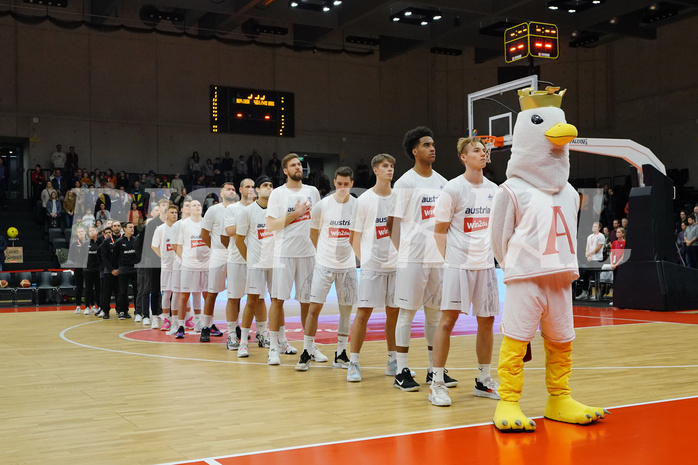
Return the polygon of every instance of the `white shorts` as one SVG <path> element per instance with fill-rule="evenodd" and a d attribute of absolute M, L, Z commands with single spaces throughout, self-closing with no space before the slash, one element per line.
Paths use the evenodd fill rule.
<path fill-rule="evenodd" d="M 443 267 L 439 264 L 435 264 L 413 263 L 403 263 L 398 265 L 396 274 L 395 297 L 395 302 L 399 308 L 411 310 L 419 310 L 422 306 L 430 308 L 439 309 L 441 304 Z"/>
<path fill-rule="evenodd" d="M 267 292 L 271 293 L 273 271 L 272 269 L 252 268 L 247 268 L 247 284 L 244 292 L 249 295 L 259 295 L 261 299 L 266 297 Z"/>
<path fill-rule="evenodd" d="M 181 293 L 199 292 L 206 292 L 208 285 L 208 270 L 195 270 L 181 269 L 180 290 Z"/>
<path fill-rule="evenodd" d="M 228 284 L 227 297 L 230 299 L 240 299 L 244 297 L 245 293 L 247 278 L 247 265 L 243 263 L 237 263 L 227 262 Z"/>
<path fill-rule="evenodd" d="M 207 292 L 212 293 L 219 293 L 226 290 L 227 263 L 223 263 L 218 265 L 210 267 L 208 271 L 208 277 Z"/>
<path fill-rule="evenodd" d="M 571 280 L 568 274 L 558 274 L 521 280 L 509 281 L 506 286 L 506 294 L 500 330 L 502 334 L 516 340 L 531 342 L 540 323 L 542 337 L 547 340 L 558 343 L 571 342 L 575 337 L 573 315 Z"/>
<path fill-rule="evenodd" d="M 449 267 L 444 267 L 443 278 L 443 286 L 441 310 L 455 310 L 478 317 L 492 317 L 499 314 L 499 296 L 496 273 L 494 267 L 482 270 L 471 270 Z M 472 313 L 470 313 L 471 303 L 472 301 Z"/>
<path fill-rule="evenodd" d="M 173 270 L 161 269 L 160 284 L 160 291 L 172 291 L 172 282 Z"/>
<path fill-rule="evenodd" d="M 358 299 L 357 308 L 373 308 L 396 307 L 395 302 L 395 281 L 396 271 L 385 272 L 381 272 L 366 270 L 362 270 L 358 291 Z"/>
<path fill-rule="evenodd" d="M 180 293 L 181 291 L 181 269 L 173 269 L 171 274 L 170 281 L 170 287 L 173 293 Z"/>
<path fill-rule="evenodd" d="M 339 306 L 356 305 L 358 288 L 358 282 L 356 268 L 341 270 L 336 270 L 318 265 L 314 268 L 311 287 L 310 302 L 324 304 L 334 281 Z"/>
<path fill-rule="evenodd" d="M 281 300 L 290 300 L 291 296 L 291 290 L 295 282 L 295 299 L 301 303 L 309 303 L 312 280 L 315 260 L 314 257 L 301 257 L 297 258 L 287 257 L 276 257 L 273 270 L 273 278 L 271 297 Z"/>

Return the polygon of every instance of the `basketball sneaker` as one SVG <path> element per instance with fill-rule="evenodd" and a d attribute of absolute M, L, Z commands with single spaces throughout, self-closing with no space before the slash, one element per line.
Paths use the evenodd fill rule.
<path fill-rule="evenodd" d="M 221 337 L 223 334 L 216 326 L 215 324 L 212 324 L 210 328 L 210 335 L 216 337 Z"/>
<path fill-rule="evenodd" d="M 418 391 L 420 388 L 420 386 L 414 379 L 409 368 L 404 368 L 401 373 L 398 373 L 395 377 L 393 386 L 403 391 Z"/>
<path fill-rule="evenodd" d="M 134 322 L 137 323 L 138 323 L 142 322 L 143 318 L 141 314 L 137 314 L 136 313 Z"/>
<path fill-rule="evenodd" d="M 428 399 L 433 405 L 438 406 L 451 406 L 451 400 L 448 394 L 449 389 L 444 382 L 433 382 L 430 386 Z"/>
<path fill-rule="evenodd" d="M 184 338 L 185 334 L 185 330 L 183 326 L 179 326 L 175 333 L 175 337 L 178 339 L 180 339 Z"/>
<path fill-rule="evenodd" d="M 142 322 L 143 326 L 150 326 L 150 318 L 148 317 L 146 317 L 142 319 Z"/>
<path fill-rule="evenodd" d="M 297 354 L 298 351 L 294 346 L 290 345 L 287 341 L 284 343 L 280 343 L 280 347 L 281 346 L 283 351 L 282 353 L 286 355 L 290 355 Z"/>
<path fill-rule="evenodd" d="M 350 365 L 350 361 L 347 355 L 346 350 L 343 350 L 341 354 L 339 355 L 338 356 L 336 351 L 333 364 L 333 367 L 348 369 L 349 365 Z"/>
<path fill-rule="evenodd" d="M 257 333 L 256 336 L 257 342 L 259 347 L 262 348 L 269 348 L 270 346 L 270 342 L 268 334 L 264 333 Z"/>
<path fill-rule="evenodd" d="M 280 365 L 280 362 L 279 353 L 275 348 L 271 348 L 269 351 L 267 360 L 267 364 L 270 365 Z"/>
<path fill-rule="evenodd" d="M 248 348 L 247 344 L 241 344 L 237 352 L 237 357 L 240 358 L 244 358 L 249 356 Z"/>
<path fill-rule="evenodd" d="M 125 315 L 124 312 L 119 312 L 118 314 L 118 318 L 119 320 L 123 320 L 125 319 Z"/>
<path fill-rule="evenodd" d="M 347 376 L 347 381 L 350 382 L 358 382 L 362 381 L 361 370 L 358 364 L 350 363 L 348 367 Z"/>
<path fill-rule="evenodd" d="M 498 391 L 499 384 L 490 377 L 487 377 L 484 382 L 479 380 L 478 378 L 475 379 L 474 396 L 489 398 L 495 400 L 499 400 L 500 398 Z"/>
<path fill-rule="evenodd" d="M 205 343 L 210 342 L 210 338 L 211 330 L 209 327 L 204 327 L 201 329 L 200 336 L 200 341 L 201 343 Z"/>
<path fill-rule="evenodd" d="M 296 371 L 306 371 L 309 369 L 311 362 L 311 357 L 307 350 L 303 350 L 299 360 L 296 365 L 295 368 Z"/>
<path fill-rule="evenodd" d="M 391 361 L 389 360 L 386 367 L 385 374 L 387 376 L 395 376 L 397 373 L 397 361 L 398 360 L 394 359 Z M 416 372 L 410 370 L 412 377 L 416 376 Z"/>
<path fill-rule="evenodd" d="M 315 346 L 312 353 L 311 358 L 313 361 L 320 362 L 326 362 L 329 360 L 328 357 L 321 353 L 321 351 Z"/>
<path fill-rule="evenodd" d="M 152 319 L 150 327 L 151 330 L 154 329 L 156 330 L 159 329 L 159 324 L 160 320 L 158 316 L 154 316 Z"/>
<path fill-rule="evenodd" d="M 163 331 L 169 331 L 171 328 L 171 322 L 169 319 L 165 319 L 160 327 L 160 330 Z"/>
<path fill-rule="evenodd" d="M 192 330 L 196 333 L 200 333 L 203 327 L 201 320 L 197 320 L 194 324 Z"/>
<path fill-rule="evenodd" d="M 444 382 L 446 386 L 450 388 L 457 387 L 458 382 L 457 380 L 452 378 L 447 374 L 448 370 L 444 369 Z M 427 372 L 426 381 L 429 385 L 430 384 L 432 383 L 433 375 L 434 374 L 430 371 Z"/>
<path fill-rule="evenodd" d="M 78 305 L 75 311 L 75 314 L 78 315 L 80 315 L 82 313 L 80 308 Z"/>
<path fill-rule="evenodd" d="M 83 314 L 84 315 L 88 315 L 90 314 L 90 310 L 89 306 L 86 306 L 84 311 Z"/>
<path fill-rule="evenodd" d="M 227 349 L 232 351 L 237 350 L 239 350 L 240 346 L 240 344 L 239 340 L 235 334 L 234 333 L 232 334 L 228 334 L 227 342 L 226 345 Z"/>
<path fill-rule="evenodd" d="M 173 325 L 172 324 L 170 328 L 167 332 L 166 335 L 176 335 L 178 331 L 179 326 Z"/>
<path fill-rule="evenodd" d="M 194 321 L 193 317 L 189 317 L 189 318 L 185 320 L 184 328 L 187 329 L 193 330 L 195 327 Z"/>

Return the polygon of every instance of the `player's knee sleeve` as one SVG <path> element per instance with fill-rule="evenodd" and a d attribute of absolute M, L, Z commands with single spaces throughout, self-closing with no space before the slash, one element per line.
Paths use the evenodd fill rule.
<path fill-rule="evenodd" d="M 171 310 L 174 314 L 177 311 L 181 308 L 181 294 L 177 292 L 173 292 L 172 299 Z"/>
<path fill-rule="evenodd" d="M 171 309 L 171 303 L 172 291 L 168 290 L 164 290 L 162 296 L 162 308 Z"/>
<path fill-rule="evenodd" d="M 439 309 L 424 307 L 425 319 L 425 336 L 428 346 L 433 347 L 434 336 L 440 320 L 441 315 L 441 311 Z"/>
<path fill-rule="evenodd" d="M 350 322 L 351 316 L 352 306 L 346 306 L 340 305 L 339 308 L 338 334 L 348 335 L 350 330 Z"/>
<path fill-rule="evenodd" d="M 403 347 L 409 347 L 411 335 L 411 324 L 417 311 L 413 310 L 400 309 L 399 312 L 396 327 L 396 345 Z"/>
<path fill-rule="evenodd" d="M 202 306 L 202 293 L 200 292 L 192 292 L 191 294 L 193 303 L 192 307 L 196 310 L 201 310 Z"/>

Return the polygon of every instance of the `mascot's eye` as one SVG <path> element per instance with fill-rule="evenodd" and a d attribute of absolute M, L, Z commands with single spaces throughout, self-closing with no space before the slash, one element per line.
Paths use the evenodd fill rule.
<path fill-rule="evenodd" d="M 543 123 L 543 121 L 544 121 L 542 117 L 536 114 L 535 114 L 531 117 L 531 121 L 532 123 L 537 125 Z"/>

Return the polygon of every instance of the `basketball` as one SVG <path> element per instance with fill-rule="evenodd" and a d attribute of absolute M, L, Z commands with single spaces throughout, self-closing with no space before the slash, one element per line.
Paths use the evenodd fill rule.
<path fill-rule="evenodd" d="M 24 279 L 20 281 L 20 287 L 24 288 L 28 288 L 31 287 L 31 283 L 28 279 Z"/>
<path fill-rule="evenodd" d="M 0 280 L 0 288 L 7 288 L 9 284 L 8 281 L 4 280 Z"/>
<path fill-rule="evenodd" d="M 15 227 L 11 227 L 7 229 L 7 234 L 9 238 L 16 238 L 18 235 L 18 229 Z"/>

